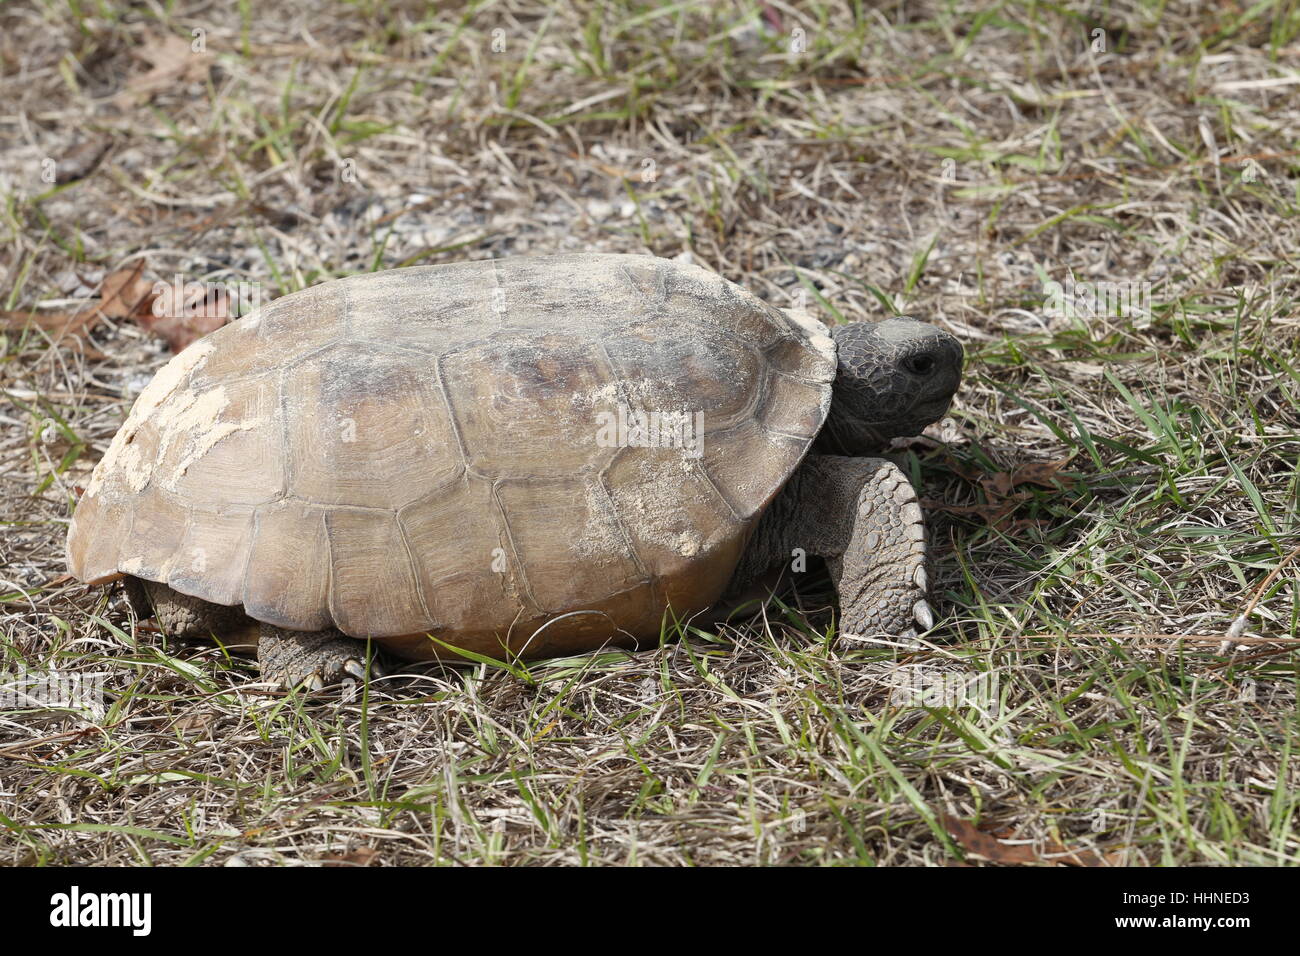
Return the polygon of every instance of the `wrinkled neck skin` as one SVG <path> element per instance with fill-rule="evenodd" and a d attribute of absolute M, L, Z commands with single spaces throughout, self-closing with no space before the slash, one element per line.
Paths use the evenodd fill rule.
<path fill-rule="evenodd" d="M 886 437 L 879 431 L 860 421 L 854 421 L 838 411 L 839 405 L 833 394 L 831 410 L 811 449 L 812 453 L 854 457 L 866 457 L 882 453 L 889 446 L 893 436 Z"/>
<path fill-rule="evenodd" d="M 888 447 L 894 437 L 901 435 L 907 423 L 900 420 L 908 417 L 899 400 L 897 385 L 887 380 L 888 376 L 882 369 L 879 379 L 864 387 L 862 379 L 839 374 L 833 383 L 831 407 L 826 421 L 814 446 L 814 452 L 855 457 L 864 457 L 878 454 Z"/>

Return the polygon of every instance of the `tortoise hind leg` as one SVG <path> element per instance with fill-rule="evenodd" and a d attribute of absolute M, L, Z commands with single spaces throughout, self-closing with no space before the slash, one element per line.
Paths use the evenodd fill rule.
<path fill-rule="evenodd" d="M 241 607 L 217 605 L 176 591 L 164 584 L 128 576 L 124 581 L 127 598 L 138 618 L 148 617 L 152 613 L 165 635 L 181 640 L 214 639 L 224 646 L 251 650 L 252 642 L 243 632 L 247 632 L 252 622 L 243 612 Z"/>
<path fill-rule="evenodd" d="M 166 636 L 183 640 L 212 640 L 229 650 L 257 654 L 263 679 L 286 689 L 305 683 L 312 691 L 350 676 L 365 677 L 365 644 L 334 630 L 307 632 L 282 629 L 250 619 L 239 606 L 227 607 L 177 592 L 164 584 L 127 576 L 124 582 L 128 600 L 140 619 L 153 614 Z M 382 670 L 372 662 L 371 677 L 381 676 Z"/>
<path fill-rule="evenodd" d="M 310 690 L 318 690 L 327 685 L 336 683 L 351 676 L 363 681 L 366 676 L 366 643 L 331 629 L 309 632 L 284 629 L 263 623 L 260 627 L 258 658 L 263 679 L 289 689 L 304 683 Z M 383 676 L 383 670 L 373 661 L 369 672 L 372 678 Z"/>

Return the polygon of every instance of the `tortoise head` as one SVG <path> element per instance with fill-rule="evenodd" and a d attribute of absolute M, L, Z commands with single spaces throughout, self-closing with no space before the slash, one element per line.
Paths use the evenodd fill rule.
<path fill-rule="evenodd" d="M 945 414 L 960 383 L 963 351 L 959 341 L 944 329 L 901 315 L 878 323 L 854 323 L 835 327 L 831 333 L 837 345 L 838 369 L 833 388 L 832 403 L 823 435 L 829 447 L 840 454 L 861 455 L 879 451 L 894 437 L 915 435 Z"/>

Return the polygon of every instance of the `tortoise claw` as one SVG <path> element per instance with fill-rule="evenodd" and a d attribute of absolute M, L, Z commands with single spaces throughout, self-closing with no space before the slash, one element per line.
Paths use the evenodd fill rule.
<path fill-rule="evenodd" d="M 913 608 L 913 614 L 916 622 L 924 631 L 928 631 L 934 627 L 934 619 L 932 611 L 926 601 L 923 599 L 917 601 Z"/>
<path fill-rule="evenodd" d="M 264 679 L 272 681 L 287 689 L 301 685 L 309 692 L 315 692 L 347 680 L 366 678 L 366 657 L 357 657 L 360 646 L 357 641 L 333 630 L 313 632 L 292 631 L 262 624 L 258 648 L 258 655 Z M 380 677 L 385 673 L 375 661 L 370 665 L 370 678 Z"/>
<path fill-rule="evenodd" d="M 366 679 L 366 666 L 364 661 L 359 659 L 349 659 L 343 666 L 343 670 L 354 677 L 360 680 Z M 377 658 L 371 661 L 369 669 L 369 679 L 374 680 L 388 676 L 388 671 Z"/>

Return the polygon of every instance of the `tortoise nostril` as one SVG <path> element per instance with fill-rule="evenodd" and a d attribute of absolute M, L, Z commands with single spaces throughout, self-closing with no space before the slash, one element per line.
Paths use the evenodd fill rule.
<path fill-rule="evenodd" d="M 926 355 L 916 355 L 905 358 L 902 364 L 904 368 L 909 372 L 918 375 L 928 375 L 935 369 L 935 362 L 932 356 Z"/>

